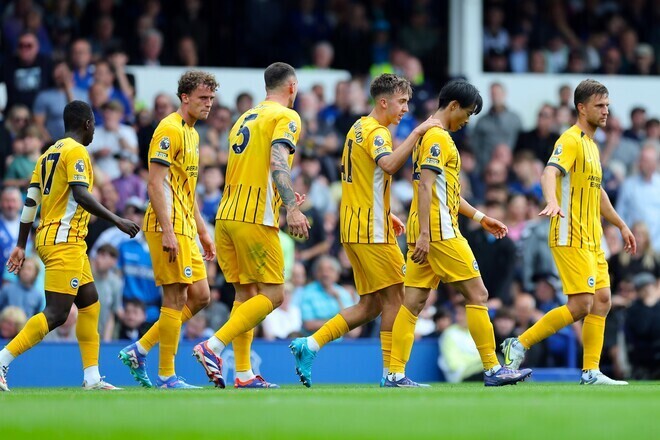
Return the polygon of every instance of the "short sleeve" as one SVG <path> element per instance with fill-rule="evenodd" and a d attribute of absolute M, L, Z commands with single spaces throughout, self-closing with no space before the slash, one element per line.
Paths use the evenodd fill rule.
<path fill-rule="evenodd" d="M 168 167 L 172 164 L 173 159 L 181 148 L 181 142 L 179 134 L 173 125 L 168 124 L 166 125 L 159 125 L 153 135 L 149 150 L 149 162 L 159 163 L 160 164 Z"/>
<path fill-rule="evenodd" d="M 420 169 L 428 169 L 440 174 L 444 166 L 443 153 L 445 151 L 450 147 L 445 136 L 440 135 L 433 133 L 427 133 L 423 138 L 420 148 L 419 161 L 419 165 Z"/>
<path fill-rule="evenodd" d="M 35 169 L 32 174 L 31 181 L 30 179 L 29 187 L 35 187 L 40 189 L 40 182 L 39 175 L 36 168 Z"/>
<path fill-rule="evenodd" d="M 88 152 L 83 146 L 76 146 L 67 152 L 64 160 L 67 176 L 67 181 L 71 186 L 76 185 L 81 185 L 86 187 L 90 186 L 92 168 Z"/>
<path fill-rule="evenodd" d="M 559 169 L 562 173 L 562 175 L 566 175 L 568 170 L 574 165 L 576 158 L 578 146 L 578 142 L 574 136 L 568 136 L 564 135 L 559 138 L 556 143 L 552 155 L 548 161 L 547 166 L 553 166 Z"/>
<path fill-rule="evenodd" d="M 387 128 L 382 127 L 373 131 L 368 141 L 367 148 L 372 158 L 376 163 L 383 157 L 392 153 L 392 145 L 391 134 Z"/>
<path fill-rule="evenodd" d="M 278 143 L 285 143 L 289 148 L 292 155 L 295 151 L 296 145 L 300 136 L 301 122 L 299 115 L 294 111 L 281 112 L 277 122 L 272 137 L 271 145 Z"/>

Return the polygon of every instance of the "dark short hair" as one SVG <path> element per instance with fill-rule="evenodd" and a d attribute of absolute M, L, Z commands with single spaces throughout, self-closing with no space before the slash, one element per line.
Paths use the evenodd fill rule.
<path fill-rule="evenodd" d="M 182 94 L 190 95 L 198 86 L 203 85 L 215 92 L 219 85 L 214 75 L 208 72 L 193 70 L 188 70 L 180 78 L 178 84 L 177 96 L 181 99 Z"/>
<path fill-rule="evenodd" d="M 281 62 L 275 62 L 267 67 L 264 72 L 264 77 L 265 85 L 267 90 L 273 90 L 284 84 L 285 81 L 292 76 L 296 77 L 295 69 L 289 64 Z"/>
<path fill-rule="evenodd" d="M 385 73 L 378 76 L 371 82 L 370 89 L 370 94 L 373 99 L 383 95 L 391 95 L 395 93 L 406 93 L 410 99 L 412 96 L 412 88 L 409 80 L 404 77 L 394 74 Z"/>
<path fill-rule="evenodd" d="M 473 115 L 479 114 L 483 107 L 483 100 L 478 90 L 475 86 L 464 80 L 459 79 L 448 82 L 441 90 L 438 99 L 438 105 L 439 109 L 444 109 L 453 101 L 457 101 L 462 108 L 468 108 L 474 106 Z"/>
<path fill-rule="evenodd" d="M 597 81 L 592 79 L 586 79 L 581 82 L 576 88 L 574 92 L 574 105 L 576 109 L 580 103 L 584 104 L 589 101 L 592 96 L 606 96 L 609 94 L 608 89 L 604 85 Z"/>
<path fill-rule="evenodd" d="M 113 245 L 109 244 L 102 244 L 97 250 L 97 254 L 105 254 L 109 255 L 114 258 L 118 258 L 118 250 Z"/>
<path fill-rule="evenodd" d="M 637 113 L 643 112 L 641 113 L 646 113 L 646 109 L 644 107 L 636 106 L 631 110 L 630 115 L 631 118 Z"/>
<path fill-rule="evenodd" d="M 144 302 L 138 299 L 132 298 L 124 301 L 124 308 L 128 305 L 132 305 L 136 307 L 141 309 L 146 312 L 146 306 Z"/>
<path fill-rule="evenodd" d="M 77 129 L 81 128 L 85 121 L 94 119 L 93 113 L 91 108 L 86 102 L 75 100 L 66 105 L 63 112 L 63 116 L 65 131 L 77 130 Z"/>

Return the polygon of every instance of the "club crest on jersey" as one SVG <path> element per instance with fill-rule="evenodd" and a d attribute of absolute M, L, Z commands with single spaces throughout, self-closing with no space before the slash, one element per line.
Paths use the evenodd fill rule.
<path fill-rule="evenodd" d="M 595 285 L 595 278 L 592 276 L 590 276 L 587 281 L 589 287 L 594 287 Z"/>
<path fill-rule="evenodd" d="M 559 155 L 561 154 L 563 150 L 562 148 L 562 144 L 558 144 L 555 149 L 554 151 L 554 155 Z"/>
<path fill-rule="evenodd" d="M 440 153 L 440 148 L 439 144 L 436 143 L 431 146 L 430 153 L 433 157 L 439 157 Z"/>
<path fill-rule="evenodd" d="M 374 145 L 378 147 L 383 146 L 384 144 L 384 140 L 381 135 L 377 135 L 374 139 Z"/>
<path fill-rule="evenodd" d="M 190 278 L 192 275 L 192 268 L 190 266 L 186 266 L 184 269 L 184 275 L 188 278 Z"/>
<path fill-rule="evenodd" d="M 169 137 L 166 136 L 162 138 L 159 144 L 160 149 L 167 151 L 170 147 L 170 141 Z"/>
<path fill-rule="evenodd" d="M 79 282 L 78 278 L 72 278 L 70 282 L 70 286 L 75 289 L 79 287 Z"/>
<path fill-rule="evenodd" d="M 403 264 L 402 267 L 402 272 L 404 276 L 406 273 L 406 264 Z"/>
<path fill-rule="evenodd" d="M 81 159 L 77 161 L 74 166 L 75 170 L 80 173 L 83 173 L 85 169 L 85 165 L 83 160 Z"/>
<path fill-rule="evenodd" d="M 477 261 L 475 260 L 473 260 L 472 264 L 473 268 L 475 271 L 479 271 L 479 267 Z"/>
<path fill-rule="evenodd" d="M 297 124 L 294 122 L 296 121 L 290 121 L 288 125 L 288 129 L 293 133 L 296 133 L 297 131 Z"/>

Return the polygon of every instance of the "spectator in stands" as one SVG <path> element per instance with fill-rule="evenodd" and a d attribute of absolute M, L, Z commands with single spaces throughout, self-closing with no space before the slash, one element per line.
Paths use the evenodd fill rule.
<path fill-rule="evenodd" d="M 110 15 L 101 15 L 94 19 L 95 24 L 93 29 L 93 33 L 90 40 L 93 58 L 98 60 L 102 58 L 112 51 L 119 49 L 122 45 L 121 39 L 115 35 L 115 21 Z"/>
<path fill-rule="evenodd" d="M 557 270 L 550 249 L 547 245 L 547 240 L 550 224 L 549 218 L 536 215 L 526 222 L 525 227 L 522 232 L 520 243 L 522 266 L 522 290 L 529 292 L 534 290 L 534 275 L 537 273 L 550 273 L 556 276 Z M 538 213 L 538 205 L 537 205 L 536 213 Z"/>
<path fill-rule="evenodd" d="M 190 36 L 183 36 L 177 41 L 176 61 L 176 65 L 193 68 L 200 65 L 198 49 L 194 39 Z"/>
<path fill-rule="evenodd" d="M 107 244 L 117 247 L 121 245 L 125 241 L 130 239 L 117 228 L 113 226 L 102 231 L 94 241 L 91 247 L 90 256 L 91 258 L 95 258 L 100 247 Z M 146 209 L 146 204 L 145 200 L 137 197 L 130 197 L 125 202 L 123 211 L 121 211 L 123 216 L 130 219 L 139 225 L 142 224 L 143 216 Z M 111 184 L 106 184 L 103 186 L 114 188 Z M 103 204 L 107 206 L 106 200 Z"/>
<path fill-rule="evenodd" d="M 541 49 L 535 49 L 530 51 L 529 62 L 529 73 L 547 73 L 547 67 L 545 55 Z"/>
<path fill-rule="evenodd" d="M 585 51 L 579 48 L 571 49 L 568 55 L 568 59 L 566 68 L 565 73 L 576 74 L 584 74 L 590 72 L 588 60 Z"/>
<path fill-rule="evenodd" d="M 607 125 L 604 131 L 605 135 L 605 142 L 601 157 L 603 163 L 608 164 L 615 162 L 621 163 L 624 167 L 627 173 L 632 173 L 640 154 L 640 143 L 633 139 L 623 136 L 623 130 L 620 119 L 618 117 L 610 115 L 608 118 Z"/>
<path fill-rule="evenodd" d="M 221 301 L 221 291 L 217 286 L 211 285 L 210 287 L 211 301 L 205 310 L 207 311 L 208 325 L 213 329 L 222 327 L 228 320 L 230 315 L 229 307 L 225 303 Z"/>
<path fill-rule="evenodd" d="M 514 315 L 516 320 L 516 327 L 514 331 L 516 335 L 522 334 L 525 330 L 533 325 L 543 315 L 536 307 L 536 300 L 530 293 L 521 293 L 515 299 L 513 306 Z M 538 344 L 534 345 L 531 349 L 526 352 L 525 360 L 522 364 L 529 367 L 538 366 L 542 366 L 545 358 L 547 339 Z"/>
<path fill-rule="evenodd" d="M 655 55 L 652 45 L 645 43 L 637 44 L 635 51 L 635 59 L 634 64 L 631 68 L 630 73 L 634 75 L 652 75 L 657 74 L 657 70 L 655 60 Z"/>
<path fill-rule="evenodd" d="M 35 100 L 33 112 L 35 124 L 40 128 L 42 140 L 53 141 L 64 138 L 64 124 L 62 116 L 64 108 L 68 103 L 74 100 L 88 101 L 88 95 L 87 91 L 76 87 L 74 82 L 73 75 L 66 62 L 61 61 L 54 65 L 53 74 L 54 87 L 43 90 L 38 93 Z"/>
<path fill-rule="evenodd" d="M 14 306 L 10 306 L 0 310 L 0 339 L 11 340 L 21 331 L 28 319 L 25 313 L 21 308 Z"/>
<path fill-rule="evenodd" d="M 208 324 L 208 309 L 201 310 L 186 322 L 182 330 L 181 335 L 182 340 L 191 341 L 199 341 L 203 339 L 207 339 L 212 336 L 215 332 Z"/>
<path fill-rule="evenodd" d="M 639 174 L 627 178 L 622 185 L 617 201 L 616 209 L 623 220 L 628 224 L 633 224 L 637 222 L 646 222 L 651 237 L 660 237 L 660 192 L 660 176 L 657 171 L 658 163 L 658 153 L 654 144 L 648 144 L 642 148 L 639 158 Z M 652 244 L 655 252 L 660 252 L 660 240 L 656 240 Z"/>
<path fill-rule="evenodd" d="M 52 64 L 50 58 L 44 55 L 40 54 L 39 41 L 34 33 L 27 31 L 19 36 L 16 54 L 4 60 L 0 69 L 0 81 L 5 83 L 7 99 L 5 108 L 10 109 L 17 104 L 22 104 L 32 109 L 37 93 L 52 86 Z"/>
<path fill-rule="evenodd" d="M 640 142 L 644 139 L 645 135 L 645 130 L 647 118 L 646 109 L 642 107 L 634 107 L 631 111 L 630 115 L 631 123 L 631 127 L 627 129 L 623 132 L 623 136 L 630 139 Z"/>
<path fill-rule="evenodd" d="M 149 29 L 140 37 L 140 57 L 135 64 L 146 66 L 156 67 L 161 65 L 161 60 L 163 44 L 163 36 L 161 32 L 156 29 Z"/>
<path fill-rule="evenodd" d="M 303 151 L 300 156 L 300 174 L 305 177 L 310 185 L 307 194 L 308 199 L 322 216 L 327 212 L 337 212 L 337 203 L 333 199 L 329 184 L 328 178 L 322 174 L 322 168 L 320 158 L 312 151 Z"/>
<path fill-rule="evenodd" d="M 320 41 L 313 46 L 312 53 L 312 61 L 311 65 L 306 68 L 310 69 L 327 69 L 331 68 L 334 58 L 334 48 L 330 42 L 326 41 Z"/>
<path fill-rule="evenodd" d="M 265 340 L 281 340 L 295 338 L 301 334 L 302 324 L 301 312 L 299 307 L 291 302 L 294 286 L 290 283 L 285 283 L 284 290 L 284 298 L 282 304 L 264 319 L 262 326 Z"/>
<path fill-rule="evenodd" d="M 477 162 L 480 169 L 483 169 L 490 159 L 495 146 L 500 143 L 504 143 L 510 146 L 515 146 L 521 127 L 521 121 L 518 115 L 506 107 L 506 93 L 503 85 L 499 83 L 492 83 L 490 89 L 491 107 L 487 113 L 478 119 L 474 128 L 471 139 L 471 144 L 477 155 Z"/>
<path fill-rule="evenodd" d="M 532 196 L 541 201 L 543 197 L 540 181 L 544 162 L 539 161 L 530 150 L 519 150 L 515 157 L 513 164 L 513 177 L 509 185 L 511 192 L 515 194 L 521 194 L 525 196 Z"/>
<path fill-rule="evenodd" d="M 516 73 L 526 73 L 529 69 L 528 35 L 522 31 L 513 35 L 511 39 L 511 48 L 509 52 L 509 64 L 511 72 Z"/>
<path fill-rule="evenodd" d="M 292 303 L 298 306 L 300 306 L 303 291 L 308 282 L 307 277 L 307 272 L 304 265 L 299 262 L 295 262 L 291 270 L 291 274 L 290 281 L 293 286 L 292 291 Z"/>
<path fill-rule="evenodd" d="M 647 120 L 645 128 L 646 132 L 645 137 L 647 141 L 651 141 L 656 143 L 656 145 L 660 146 L 660 121 L 656 118 L 651 118 Z"/>
<path fill-rule="evenodd" d="M 221 167 L 215 166 L 208 166 L 203 169 L 202 174 L 202 185 L 198 185 L 198 188 L 202 190 L 201 195 L 200 211 L 206 222 L 210 224 L 215 224 L 215 218 L 222 195 L 222 189 L 224 185 L 224 174 Z"/>
<path fill-rule="evenodd" d="M 135 174 L 139 161 L 137 154 L 122 149 L 116 156 L 118 161 L 120 176 L 112 181 L 118 195 L 118 201 L 116 207 L 117 211 L 123 211 L 127 200 L 132 197 L 136 197 L 143 201 L 147 199 L 147 194 L 146 183 L 142 178 Z"/>
<path fill-rule="evenodd" d="M 510 337 L 515 337 L 515 331 L 516 323 L 515 316 L 511 309 L 507 307 L 500 307 L 495 313 L 492 321 L 496 347 L 500 347 L 504 340 Z M 497 355 L 500 363 L 504 363 L 503 355 L 500 350 L 497 350 Z"/>
<path fill-rule="evenodd" d="M 601 67 L 597 73 L 611 75 L 623 74 L 622 56 L 621 52 L 618 48 L 614 46 L 610 46 L 606 51 L 603 57 L 602 63 Z"/>
<path fill-rule="evenodd" d="M 209 144 L 221 155 L 220 164 L 227 164 L 229 145 L 229 132 L 232 126 L 232 117 L 231 110 L 227 107 L 217 104 L 212 109 L 208 119 L 204 125 L 198 130 L 200 138 L 200 144 Z"/>
<path fill-rule="evenodd" d="M 632 375 L 635 380 L 660 380 L 660 295 L 658 291 L 657 280 L 651 273 L 641 273 L 632 278 L 639 297 L 629 308 L 626 315 L 626 339 L 629 357 L 632 367 Z"/>
<path fill-rule="evenodd" d="M 301 294 L 300 305 L 303 327 L 306 333 L 310 334 L 317 330 L 328 320 L 345 308 L 353 306 L 356 302 L 349 292 L 338 284 L 340 268 L 339 262 L 333 257 L 324 255 L 317 259 L 312 270 L 315 280 L 306 286 Z"/>
<path fill-rule="evenodd" d="M 516 249 L 520 250 L 520 242 L 522 237 L 522 233 L 525 227 L 527 220 L 527 197 L 522 192 L 513 192 L 509 196 L 506 208 L 505 219 L 504 223 L 507 225 L 508 231 L 507 237 L 509 237 L 516 245 Z M 516 264 L 520 259 L 516 258 Z"/>
<path fill-rule="evenodd" d="M 648 227 L 644 222 L 638 221 L 632 225 L 631 229 L 635 238 L 637 245 L 637 252 L 633 255 L 628 254 L 621 249 L 618 253 L 612 255 L 609 260 L 609 270 L 612 290 L 616 291 L 623 280 L 644 272 L 652 274 L 655 278 L 660 278 L 660 258 L 652 246 L 652 242 Z"/>
<path fill-rule="evenodd" d="M 352 74 L 364 74 L 368 73 L 371 62 L 369 55 L 370 51 L 370 26 L 365 5 L 358 3 L 352 3 L 346 6 L 349 9 L 347 13 L 341 15 L 335 27 L 331 41 L 336 52 L 334 66 L 336 68 L 349 70 Z M 415 39 L 414 32 L 411 28 L 407 33 L 406 44 L 409 38 Z M 407 47 L 403 43 L 402 47 Z M 403 36 L 403 29 L 401 33 Z"/>
<path fill-rule="evenodd" d="M 37 262 L 34 258 L 27 258 L 24 263 L 18 275 L 18 281 L 7 283 L 0 290 L 0 311 L 6 307 L 11 306 L 19 307 L 25 314 L 29 318 L 43 310 L 45 306 L 45 297 L 43 292 L 35 287 L 35 282 L 39 273 L 39 266 Z"/>
<path fill-rule="evenodd" d="M 564 39 L 561 34 L 556 33 L 546 40 L 544 54 L 545 52 L 546 64 L 548 73 L 560 73 L 566 70 L 568 61 L 569 49 Z"/>
<path fill-rule="evenodd" d="M 22 194 L 18 188 L 9 186 L 4 186 L 0 193 L 0 268 L 4 271 L 5 265 L 13 248 L 17 242 L 20 225 L 20 214 L 22 207 Z"/>
<path fill-rule="evenodd" d="M 4 124 L 0 125 L 0 175 L 4 176 L 7 159 L 12 153 L 12 144 L 15 138 L 19 136 L 23 130 L 29 123 L 31 118 L 29 108 L 26 106 L 21 104 L 17 104 L 5 111 L 5 117 Z"/>
<path fill-rule="evenodd" d="M 508 236 L 498 240 L 481 228 L 466 233 L 466 237 L 476 257 L 484 284 L 489 293 L 488 309 L 496 309 L 504 305 L 508 305 L 512 303 L 511 292 L 516 260 L 516 250 L 513 242 Z M 487 201 L 484 213 L 491 218 L 505 218 L 506 208 L 502 203 Z"/>
<path fill-rule="evenodd" d="M 508 63 L 508 53 L 505 51 L 497 49 L 490 49 L 487 53 L 484 62 L 484 70 L 490 72 L 507 72 L 511 70 Z"/>
<path fill-rule="evenodd" d="M 544 165 L 550 157 L 554 148 L 554 145 L 559 136 L 556 130 L 556 113 L 555 108 L 548 104 L 543 104 L 537 116 L 537 123 L 535 129 L 520 134 L 515 148 L 515 152 L 526 150 L 530 151 L 541 161 Z"/>
<path fill-rule="evenodd" d="M 148 151 L 152 136 L 158 124 L 162 119 L 175 111 L 175 106 L 172 98 L 168 94 L 160 93 L 154 98 L 154 106 L 151 115 L 151 119 L 149 124 L 140 127 L 137 134 L 139 147 L 139 156 L 141 161 L 142 167 L 146 169 L 148 165 Z"/>
<path fill-rule="evenodd" d="M 111 180 L 119 178 L 121 174 L 118 157 L 122 153 L 137 155 L 138 149 L 138 139 L 135 131 L 131 126 L 121 123 L 123 112 L 123 108 L 121 103 L 117 101 L 111 101 L 102 105 L 103 119 L 103 125 L 97 128 L 95 134 L 94 139 L 87 149 L 95 160 L 96 166 L 102 170 L 107 176 Z"/>
<path fill-rule="evenodd" d="M 237 95 L 235 105 L 235 111 L 234 115 L 232 119 L 234 121 L 241 115 L 245 112 L 254 107 L 254 98 L 250 93 L 246 92 L 242 92 Z"/>
<path fill-rule="evenodd" d="M 124 311 L 122 301 L 122 296 L 123 284 L 122 280 L 115 270 L 117 265 L 118 253 L 117 249 L 111 244 L 106 244 L 99 247 L 96 253 L 96 257 L 92 261 L 92 271 L 101 306 L 98 331 L 103 341 L 109 341 L 113 339 L 115 331 L 115 318 L 122 319 Z"/>
<path fill-rule="evenodd" d="M 469 332 L 467 325 L 466 314 L 464 305 L 458 305 L 454 311 L 455 323 L 451 325 L 443 331 L 439 339 L 439 343 L 440 355 L 438 361 L 438 365 L 444 375 L 447 382 L 454 383 L 466 381 L 479 381 L 483 380 L 483 365 L 476 346 Z"/>
<path fill-rule="evenodd" d="M 145 305 L 140 300 L 134 299 L 130 299 L 125 301 L 124 302 L 124 312 L 118 327 L 117 339 L 124 340 L 136 341 L 142 337 L 152 325 L 146 321 Z"/>
<path fill-rule="evenodd" d="M 310 189 L 312 181 L 308 176 L 301 174 L 294 179 L 293 186 L 294 191 L 300 194 L 307 194 L 305 201 L 299 205 L 300 210 L 307 218 L 310 225 L 309 238 L 304 240 L 294 237 L 296 244 L 296 260 L 302 262 L 309 270 L 318 257 L 327 253 L 330 244 L 326 241 L 326 234 L 323 225 L 323 215 L 315 208 Z"/>
<path fill-rule="evenodd" d="M 107 99 L 110 101 L 115 100 L 121 103 L 124 113 L 123 122 L 132 122 L 133 114 L 132 102 L 133 90 L 129 82 L 124 70 L 127 60 L 126 54 L 120 52 L 116 52 L 107 60 L 100 60 L 95 63 L 94 81 L 95 85 L 97 83 L 103 86 L 107 93 Z M 99 126 L 104 122 L 97 119 L 95 123 Z M 115 80 L 119 84 L 119 88 L 115 88 Z"/>
<path fill-rule="evenodd" d="M 172 34 L 175 38 L 179 38 L 188 35 L 192 37 L 200 55 L 200 65 L 207 65 L 207 57 L 209 45 L 214 40 L 211 35 L 211 26 L 216 26 L 208 20 L 208 16 L 203 9 L 203 2 L 200 0 L 184 0 L 182 8 L 178 8 L 176 15 L 173 19 L 172 24 Z"/>
<path fill-rule="evenodd" d="M 13 146 L 13 154 L 8 160 L 8 165 L 4 179 L 4 185 L 11 186 L 16 186 L 26 191 L 42 149 L 43 143 L 40 138 L 40 132 L 37 126 L 31 125 L 24 130 L 19 138 L 14 139 Z"/>
<path fill-rule="evenodd" d="M 74 86 L 83 90 L 88 90 L 94 82 L 94 66 L 92 63 L 92 57 L 91 46 L 88 40 L 83 38 L 79 38 L 72 43 L 70 53 L 70 59 L 73 71 Z"/>

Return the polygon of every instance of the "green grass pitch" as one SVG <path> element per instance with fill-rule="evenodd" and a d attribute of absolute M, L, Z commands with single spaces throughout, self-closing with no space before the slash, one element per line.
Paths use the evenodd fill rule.
<path fill-rule="evenodd" d="M 634 383 L 626 387 L 588 387 L 571 384 L 532 383 L 499 388 L 485 388 L 480 384 L 436 384 L 430 389 L 381 389 L 376 386 L 353 385 L 304 387 L 289 386 L 279 390 L 221 390 L 210 388 L 186 391 L 150 390 L 131 388 L 115 392 L 86 392 L 79 389 L 16 389 L 9 393 L 0 393 L 0 439 L 101 439 L 110 438 L 133 439 L 311 439 L 501 439 L 599 439 L 636 440 L 660 438 L 660 383 Z"/>

